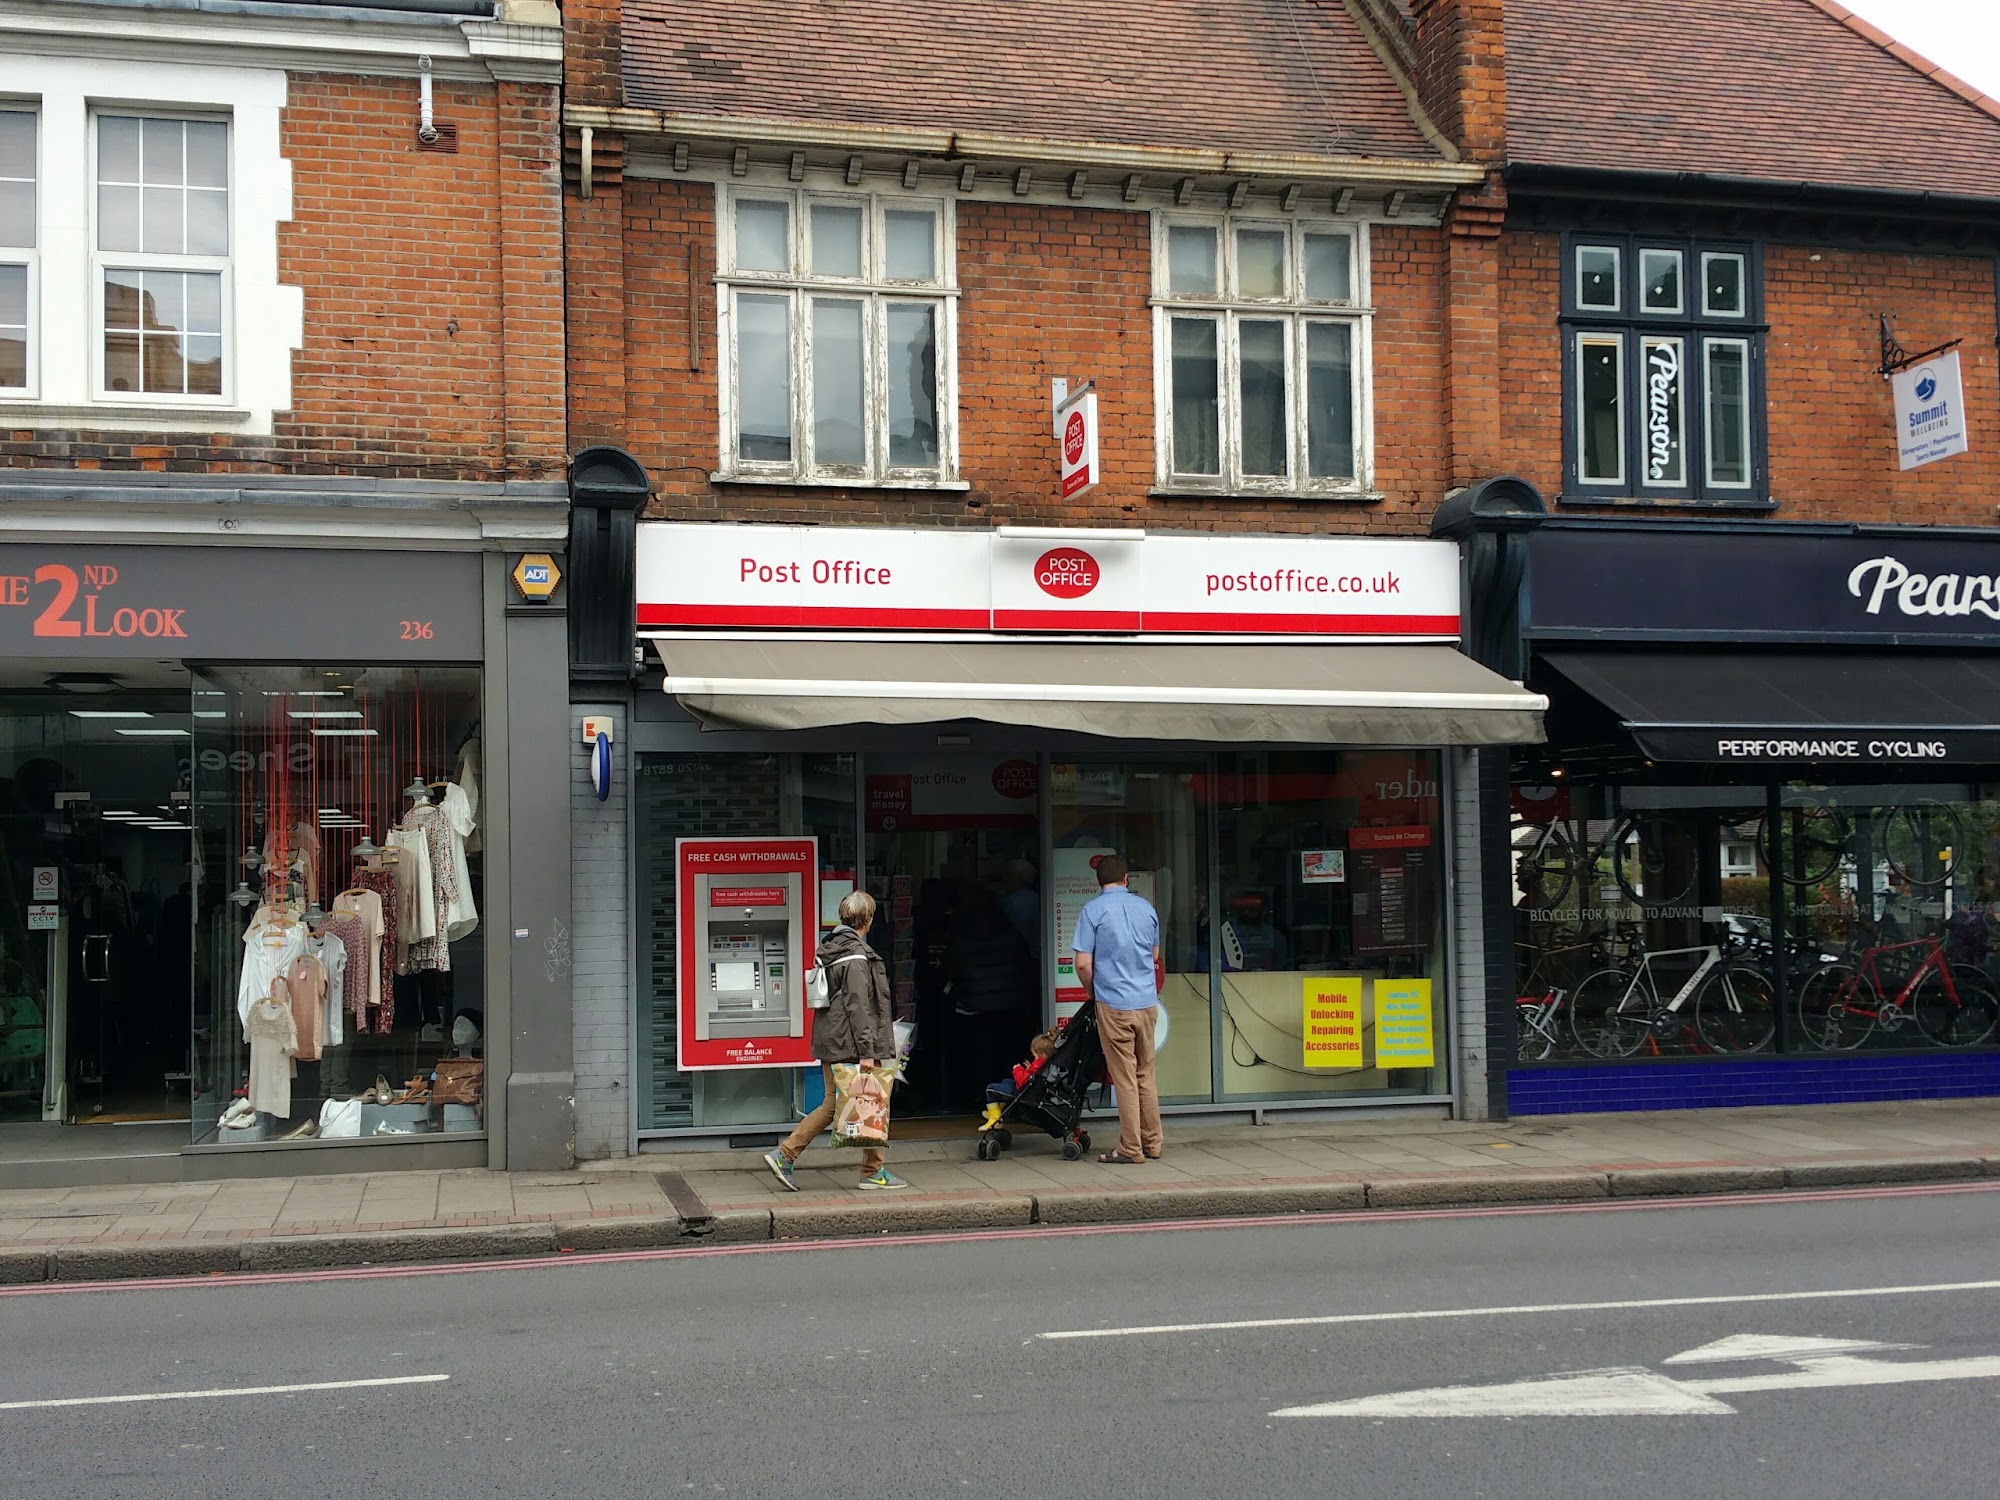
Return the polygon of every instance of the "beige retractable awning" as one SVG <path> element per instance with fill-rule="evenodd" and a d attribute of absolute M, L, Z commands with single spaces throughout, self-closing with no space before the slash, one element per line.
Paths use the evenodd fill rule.
<path fill-rule="evenodd" d="M 919 724 L 968 719 L 1124 738 L 1209 743 L 1267 742 L 1421 745 L 1489 745 L 1540 742 L 1546 699 L 1489 671 L 1446 645 L 1172 644 L 989 640 L 960 642 L 757 640 L 676 637 L 654 639 L 666 668 L 665 686 L 705 728 L 785 731 L 851 724 Z"/>

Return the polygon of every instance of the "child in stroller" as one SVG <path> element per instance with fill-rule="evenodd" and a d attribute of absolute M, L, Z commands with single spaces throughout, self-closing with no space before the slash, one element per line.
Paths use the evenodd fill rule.
<path fill-rule="evenodd" d="M 1033 1039 L 1030 1058 L 1013 1069 L 1013 1078 L 990 1084 L 976 1152 L 981 1161 L 994 1161 L 1013 1143 L 1009 1125 L 1026 1125 L 1061 1141 L 1064 1160 L 1077 1160 L 1090 1148 L 1090 1138 L 1080 1123 L 1091 1085 L 1108 1082 L 1094 1007 L 1086 1004 L 1075 1016 Z"/>

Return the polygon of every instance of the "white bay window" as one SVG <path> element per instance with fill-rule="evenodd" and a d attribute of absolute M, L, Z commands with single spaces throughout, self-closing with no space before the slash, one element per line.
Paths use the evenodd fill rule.
<path fill-rule="evenodd" d="M 1365 231 L 1361 226 L 1162 215 L 1156 222 L 1154 249 L 1158 407 L 1158 484 L 1168 490 L 1357 494 L 1367 489 L 1366 382 L 1369 313 L 1365 284 Z"/>
<path fill-rule="evenodd" d="M 942 199 L 737 188 L 723 193 L 719 299 L 726 364 L 721 385 L 723 477 L 804 482 L 923 485 L 955 481 L 955 262 L 950 204 Z"/>

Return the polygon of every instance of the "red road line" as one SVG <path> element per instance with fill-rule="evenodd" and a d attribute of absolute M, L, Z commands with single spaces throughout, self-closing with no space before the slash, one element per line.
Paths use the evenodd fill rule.
<path fill-rule="evenodd" d="M 602 1265 L 902 1246 L 939 1246 L 1027 1238 L 1035 1239 L 1273 1227 L 1306 1227 L 1438 1220 L 1854 1201 L 1883 1198 L 2000 1192 L 2000 1182 L 1948 1182 L 1814 1190 L 1785 1190 L 1566 1203 L 1420 1209 L 1336 1210 L 1316 1213 L 1087 1224 L 858 1236 L 499 1258 L 427 1264 L 396 1264 L 265 1273 L 214 1273 L 192 1277 L 160 1277 L 113 1281 L 49 1282 L 0 1287 L 0 1298 L 100 1292 L 254 1287 Z"/>

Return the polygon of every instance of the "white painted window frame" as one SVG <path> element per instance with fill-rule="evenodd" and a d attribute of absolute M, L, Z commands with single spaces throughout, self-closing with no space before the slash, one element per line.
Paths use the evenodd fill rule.
<path fill-rule="evenodd" d="M 717 184 L 716 213 L 719 453 L 718 480 L 841 487 L 926 488 L 959 484 L 958 391 L 958 299 L 954 202 L 949 196 L 773 186 L 756 183 Z M 737 454 L 738 362 L 734 323 L 736 298 L 745 293 L 780 296 L 786 299 L 790 349 L 792 459 L 787 462 L 748 460 Z M 864 463 L 858 466 L 820 463 L 813 452 L 811 300 L 815 296 L 861 301 L 863 308 L 863 365 Z M 888 463 L 887 315 L 894 302 L 933 305 L 937 322 L 938 463 L 934 466 L 899 466 Z M 744 199 L 787 202 L 790 268 L 783 272 L 740 270 L 735 265 L 735 205 Z M 811 273 L 810 211 L 815 204 L 863 207 L 863 275 L 852 278 Z M 929 211 L 936 217 L 933 280 L 890 280 L 885 273 L 887 213 L 901 210 Z"/>
<path fill-rule="evenodd" d="M 38 110 L 32 101 L 0 100 L 0 111 L 31 115 L 35 120 L 35 222 L 30 246 L 0 246 L 0 265 L 25 268 L 25 383 L 21 386 L 0 386 L 0 398 L 33 398 L 38 388 L 39 360 L 39 316 L 38 299 L 41 228 L 44 212 L 43 177 L 43 130 Z"/>
<path fill-rule="evenodd" d="M 1628 342 L 1625 332 L 1582 330 L 1572 336 L 1572 355 L 1574 366 L 1576 471 L 1579 488 L 1623 489 L 1626 485 L 1631 459 L 1627 442 L 1629 415 L 1624 406 L 1628 398 L 1627 374 Z M 1585 436 L 1588 414 L 1585 389 L 1585 352 L 1594 346 L 1614 349 L 1617 356 L 1617 388 L 1620 407 L 1616 426 L 1618 469 L 1614 476 L 1585 476 L 1583 458 L 1587 446 Z"/>
<path fill-rule="evenodd" d="M 279 281 L 278 226 L 292 214 L 291 165 L 282 154 L 280 123 L 288 85 L 284 70 L 9 52 L 0 56 L 0 98 L 39 114 L 38 250 L 31 282 L 34 383 L 28 391 L 0 390 L 0 421 L 20 427 L 65 426 L 117 431 L 270 434 L 277 413 L 292 409 L 292 352 L 303 345 L 303 290 Z M 129 255 L 96 250 L 96 117 L 99 113 L 222 120 L 229 125 L 229 245 L 223 302 L 224 396 L 107 392 L 103 388 L 102 273 L 106 267 L 205 269 L 195 258 Z"/>
<path fill-rule="evenodd" d="M 1152 222 L 1156 490 L 1179 494 L 1252 494 L 1336 498 L 1373 498 L 1374 423 L 1370 241 L 1366 220 L 1158 211 Z M 1174 317 L 1213 317 L 1219 324 L 1220 475 L 1202 475 L 1173 471 L 1173 370 L 1170 323 Z M 1280 321 L 1286 325 L 1288 432 L 1288 472 L 1281 476 L 1244 474 L 1242 449 L 1240 324 L 1245 321 Z M 1308 451 L 1308 400 L 1305 326 L 1317 322 L 1345 323 L 1351 328 L 1353 477 L 1316 479 L 1304 473 Z M 1243 229 L 1277 229 L 1287 233 L 1288 291 L 1275 299 L 1238 295 L 1237 232 Z M 1169 235 L 1181 226 L 1209 229 L 1217 236 L 1218 289 L 1214 295 L 1176 294 L 1170 290 Z M 1307 235 L 1340 234 L 1349 240 L 1350 295 L 1347 301 L 1308 301 L 1305 292 Z"/>
<path fill-rule="evenodd" d="M 1698 254 L 1700 269 L 1700 310 L 1702 318 L 1747 321 L 1749 280 L 1748 256 L 1736 251 L 1704 251 Z M 1708 282 L 1708 269 L 1713 262 L 1734 261 L 1737 267 L 1738 305 L 1734 311 L 1720 311 L 1709 303 Z"/>
<path fill-rule="evenodd" d="M 230 142 L 227 194 L 230 208 L 231 249 L 234 245 L 236 187 L 234 165 L 234 126 L 226 113 L 185 109 L 138 108 L 116 103 L 90 107 L 87 119 L 91 261 L 90 331 L 93 399 L 109 406 L 165 404 L 230 409 L 236 380 L 232 256 L 150 253 L 139 251 L 107 251 L 100 248 L 97 210 L 100 122 L 104 116 L 223 124 Z M 106 379 L 104 292 L 106 275 L 120 271 L 163 271 L 221 275 L 222 390 L 217 394 L 110 390 Z"/>
<path fill-rule="evenodd" d="M 1756 469 L 1755 416 L 1749 405 L 1754 387 L 1752 363 L 1754 351 L 1750 336 L 1709 333 L 1699 337 L 1703 375 L 1702 398 L 1711 408 L 1703 413 L 1703 450 L 1704 482 L 1707 489 L 1748 493 L 1752 490 Z M 1737 350 L 1741 357 L 1745 399 L 1745 411 L 1743 427 L 1745 479 L 1739 481 L 1721 481 L 1714 478 L 1715 453 L 1713 409 L 1713 352 L 1722 346 Z"/>

